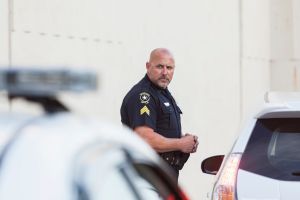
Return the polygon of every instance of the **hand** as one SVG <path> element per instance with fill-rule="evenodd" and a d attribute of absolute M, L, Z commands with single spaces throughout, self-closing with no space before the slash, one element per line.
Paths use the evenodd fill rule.
<path fill-rule="evenodd" d="M 196 152 L 198 144 L 198 143 L 197 139 L 198 140 L 197 136 L 195 136 L 190 134 L 186 134 L 180 139 L 180 143 L 181 151 L 185 153 L 192 153 Z"/>
<path fill-rule="evenodd" d="M 197 150 L 199 142 L 198 141 L 198 137 L 195 135 L 191 135 L 193 134 L 186 133 L 185 136 L 193 136 L 194 144 L 192 151 L 189 153 L 195 153 Z"/>
<path fill-rule="evenodd" d="M 193 138 L 194 136 L 194 141 L 195 143 L 193 148 L 192 153 L 195 153 L 197 150 L 199 142 L 198 141 L 198 137 L 194 135 Z"/>

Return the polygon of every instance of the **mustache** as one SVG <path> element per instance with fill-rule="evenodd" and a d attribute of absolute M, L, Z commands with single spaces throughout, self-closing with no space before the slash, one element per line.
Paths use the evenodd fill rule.
<path fill-rule="evenodd" d="M 165 76 L 161 76 L 160 78 L 159 76 L 159 80 L 168 80 L 166 81 L 170 82 L 170 79 L 169 78 Z"/>

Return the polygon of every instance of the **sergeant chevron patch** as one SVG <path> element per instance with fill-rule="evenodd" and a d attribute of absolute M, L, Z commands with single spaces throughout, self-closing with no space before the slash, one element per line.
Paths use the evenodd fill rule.
<path fill-rule="evenodd" d="M 146 105 L 140 110 L 140 115 L 143 115 L 145 112 L 149 117 L 150 115 L 150 111 Z"/>

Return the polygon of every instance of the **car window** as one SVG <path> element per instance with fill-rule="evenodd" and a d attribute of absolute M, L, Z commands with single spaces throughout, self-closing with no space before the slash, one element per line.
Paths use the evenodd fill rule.
<path fill-rule="evenodd" d="M 123 172 L 119 169 L 112 166 L 111 170 L 107 171 L 105 179 L 103 179 L 103 183 L 101 186 L 103 187 L 99 187 L 97 193 L 98 194 L 96 199 L 128 199 L 132 200 L 139 199 L 136 195 L 133 189 L 128 181 L 124 176 Z"/>
<path fill-rule="evenodd" d="M 125 167 L 121 169 L 124 176 L 127 180 L 128 183 L 131 187 L 133 192 L 134 191 L 137 198 L 138 196 L 138 199 L 157 200 L 162 200 L 162 198 L 160 190 L 147 179 L 146 179 L 137 172 L 135 167 L 133 167 L 134 164 L 132 163 L 133 165 L 129 165 L 127 162 L 126 167 Z"/>
<path fill-rule="evenodd" d="M 144 163 L 134 163 L 134 166 L 136 170 L 140 177 L 144 179 L 150 186 L 150 189 L 154 191 L 158 194 L 159 194 L 159 199 L 183 199 L 182 194 L 179 194 L 180 191 L 175 187 L 171 183 L 166 176 L 166 174 L 159 168 L 157 166 L 151 165 Z"/>
<path fill-rule="evenodd" d="M 176 184 L 167 178 L 166 172 L 161 169 L 161 167 L 147 159 L 143 160 L 137 159 L 124 149 L 113 145 L 100 145 L 95 147 L 91 146 L 80 153 L 77 158 L 76 164 L 77 168 L 75 171 L 75 184 L 77 189 L 77 193 L 80 200 L 93 199 L 113 199 L 146 200 L 179 199 L 184 199 L 179 196 L 179 191 Z"/>
<path fill-rule="evenodd" d="M 268 156 L 271 165 L 278 169 L 282 171 L 289 171 L 292 173 L 300 173 L 300 133 L 298 132 L 293 132 L 293 130 L 289 130 L 290 127 L 284 127 L 274 131 L 274 134 L 273 134 L 269 145 Z"/>
<path fill-rule="evenodd" d="M 259 119 L 254 128 L 241 160 L 240 168 L 250 172 L 276 179 L 280 180 L 299 181 L 300 179 L 300 125 L 300 118 L 275 118 L 271 119 Z"/>

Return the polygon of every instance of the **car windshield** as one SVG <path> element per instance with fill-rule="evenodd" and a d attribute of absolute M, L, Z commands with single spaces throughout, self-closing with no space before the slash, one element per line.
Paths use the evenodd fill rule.
<path fill-rule="evenodd" d="M 280 180 L 299 181 L 300 179 L 300 118 L 273 118 L 271 119 L 259 119 L 256 124 L 241 160 L 240 168 L 250 172 L 276 179 Z"/>

